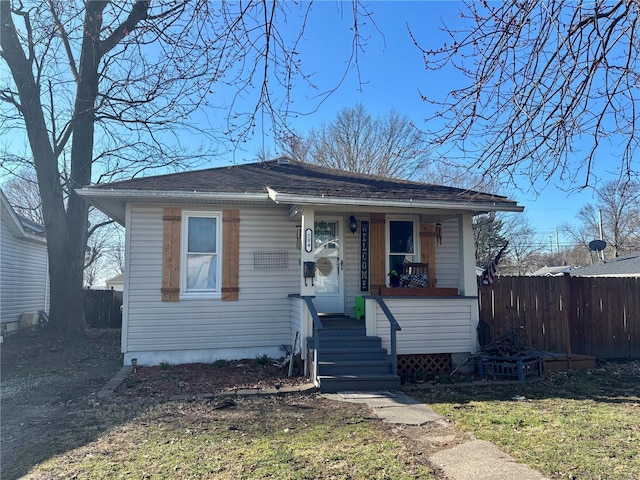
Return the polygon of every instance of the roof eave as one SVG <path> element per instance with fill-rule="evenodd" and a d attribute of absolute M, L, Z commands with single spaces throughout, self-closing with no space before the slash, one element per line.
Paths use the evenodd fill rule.
<path fill-rule="evenodd" d="M 514 202 L 468 201 L 430 201 L 409 199 L 379 199 L 355 197 L 313 196 L 294 194 L 280 193 L 268 187 L 266 193 L 227 193 L 221 192 L 141 190 L 123 190 L 87 187 L 75 191 L 123 226 L 125 221 L 126 204 L 131 202 L 150 203 L 189 203 L 212 204 L 224 202 L 242 202 L 263 203 L 272 201 L 278 204 L 291 204 L 325 206 L 345 206 L 406 208 L 452 210 L 478 213 L 491 212 L 521 212 L 525 209 Z"/>
<path fill-rule="evenodd" d="M 12 207 L 4 193 L 0 189 L 0 196 L 1 210 L 0 217 L 4 219 L 9 230 L 15 237 L 35 243 L 46 244 L 46 236 L 41 235 L 37 235 L 26 230 L 25 227 L 17 214 Z"/>
<path fill-rule="evenodd" d="M 415 200 L 410 198 L 401 200 L 397 199 L 382 199 L 335 197 L 331 196 L 311 196 L 292 194 L 280 193 L 268 187 L 269 198 L 277 203 L 290 204 L 332 206 L 338 205 L 353 206 L 387 207 L 433 209 L 444 209 L 464 211 L 485 212 L 497 211 L 512 212 L 522 212 L 524 207 L 511 202 L 502 202 L 470 201 L 464 202 Z"/>
<path fill-rule="evenodd" d="M 126 204 L 131 202 L 146 203 L 209 203 L 213 204 L 223 202 L 245 202 L 262 203 L 270 201 L 267 193 L 240 193 L 168 191 L 146 190 L 131 190 L 99 189 L 90 187 L 76 190 L 76 193 L 84 197 L 91 203 L 122 225 L 125 223 Z"/>

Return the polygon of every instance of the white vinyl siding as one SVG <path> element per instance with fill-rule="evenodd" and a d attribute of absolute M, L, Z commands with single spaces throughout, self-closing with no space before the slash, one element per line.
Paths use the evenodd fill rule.
<path fill-rule="evenodd" d="M 397 333 L 397 351 L 398 355 L 418 354 L 461 353 L 474 352 L 476 348 L 476 339 L 473 334 L 477 321 L 472 311 L 477 309 L 477 299 L 465 297 L 453 298 L 448 297 L 436 298 L 405 298 L 384 299 L 387 305 L 400 325 L 402 330 Z M 383 348 L 390 349 L 390 334 L 389 323 L 386 317 L 374 300 L 368 299 L 366 308 L 375 308 L 375 335 L 381 336 Z"/>
<path fill-rule="evenodd" d="M 48 311 L 49 303 L 49 283 L 47 247 L 43 240 L 38 240 L 14 235 L 4 221 L 11 221 L 11 218 L 3 218 L 1 223 L 0 242 L 0 323 L 18 322 L 22 313 L 35 314 L 40 310 Z"/>
<path fill-rule="evenodd" d="M 127 228 L 128 275 L 123 340 L 126 364 L 135 356 L 140 363 L 213 361 L 220 358 L 250 358 L 265 353 L 271 356 L 283 355 L 280 345 L 292 345 L 297 330 L 306 330 L 300 335 L 311 334 L 301 301 L 289 298 L 290 294 L 300 294 L 300 251 L 296 246 L 297 222 L 290 220 L 288 206 L 239 207 L 239 293 L 237 301 L 230 302 L 215 298 L 182 298 L 177 302 L 161 302 L 163 235 L 163 208 L 171 205 L 134 205 L 130 206 Z M 474 330 L 477 323 L 477 301 L 472 298 L 388 299 L 403 329 L 398 338 L 402 346 L 399 354 L 420 353 L 452 353 L 473 351 L 475 343 Z M 457 216 L 442 222 L 442 244 L 436 244 L 436 271 L 439 287 L 459 287 L 461 275 L 460 245 Z M 360 229 L 353 236 L 347 227 L 348 214 L 343 220 L 343 264 L 345 295 L 345 314 L 354 315 L 354 297 L 368 294 L 360 291 Z M 274 267 L 254 266 L 254 253 L 276 254 L 278 266 Z M 378 311 L 376 317 L 376 334 L 382 336 L 388 348 L 389 327 L 386 318 Z M 183 211 L 222 212 L 222 206 L 205 207 L 184 204 Z M 370 219 L 366 214 L 359 214 L 358 222 Z M 367 313 L 376 306 L 367 301 Z"/>
<path fill-rule="evenodd" d="M 216 298 L 181 298 L 179 302 L 162 302 L 160 293 L 162 268 L 162 206 L 133 205 L 131 209 L 129 276 L 129 284 L 126 352 L 153 352 L 177 350 L 204 350 L 208 351 L 238 349 L 272 352 L 283 344 L 290 344 L 290 293 L 298 293 L 300 268 L 298 262 L 299 252 L 296 248 L 296 223 L 288 220 L 288 208 L 253 207 L 240 210 L 239 300 L 227 303 Z M 287 252 L 288 268 L 254 269 L 254 252 L 271 252 Z M 185 206 L 190 211 L 219 211 L 221 208 L 203 209 Z"/>
<path fill-rule="evenodd" d="M 436 245 L 436 269 L 437 287 L 444 288 L 459 288 L 462 266 L 460 262 L 460 250 L 458 218 L 453 218 L 442 222 L 442 243 Z"/>

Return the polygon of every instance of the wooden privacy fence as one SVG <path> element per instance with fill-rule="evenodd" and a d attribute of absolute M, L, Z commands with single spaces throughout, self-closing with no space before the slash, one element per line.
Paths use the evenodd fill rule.
<path fill-rule="evenodd" d="M 593 356 L 597 358 L 617 359 L 640 358 L 640 278 L 559 277 L 498 277 L 491 286 L 482 286 L 479 291 L 480 319 L 489 324 L 492 338 L 497 338 L 513 329 L 523 329 L 530 347 L 544 351 L 569 353 Z"/>
<path fill-rule="evenodd" d="M 123 292 L 112 290 L 85 290 L 84 295 L 85 315 L 87 326 L 95 328 L 122 328 L 122 316 L 121 307 L 123 303 Z"/>

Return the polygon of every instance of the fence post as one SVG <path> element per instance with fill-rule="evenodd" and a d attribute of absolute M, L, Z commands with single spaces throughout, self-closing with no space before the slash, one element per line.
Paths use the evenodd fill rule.
<path fill-rule="evenodd" d="M 565 347 L 567 351 L 567 365 L 570 370 L 572 366 L 571 331 L 571 326 L 573 316 L 572 312 L 575 311 L 573 301 L 571 275 L 565 275 L 565 280 L 564 284 L 565 288 L 565 295 L 562 297 L 563 301 L 563 331 L 565 338 Z"/>

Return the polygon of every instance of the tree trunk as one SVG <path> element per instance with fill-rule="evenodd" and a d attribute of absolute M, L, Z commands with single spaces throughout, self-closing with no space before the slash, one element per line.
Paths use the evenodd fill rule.
<path fill-rule="evenodd" d="M 132 7 L 127 19 L 101 42 L 103 12 L 109 0 L 85 1 L 82 42 L 77 77 L 77 89 L 71 127 L 70 179 L 65 189 L 58 166 L 58 157 L 66 145 L 56 145 L 58 139 L 50 134 L 44 115 L 38 64 L 22 48 L 11 13 L 11 2 L 0 0 L 0 41 L 3 57 L 10 69 L 17 89 L 19 100 L 11 101 L 23 116 L 36 170 L 48 245 L 49 271 L 51 286 L 49 324 L 53 331 L 63 333 L 80 333 L 86 330 L 84 314 L 83 276 L 88 233 L 88 203 L 74 192 L 91 183 L 92 175 L 96 101 L 99 89 L 99 69 L 101 58 L 116 45 L 146 17 L 150 4 L 149 0 L 138 0 Z M 61 27 L 59 35 L 67 35 Z"/>
<path fill-rule="evenodd" d="M 71 192 L 69 200 L 69 212 L 65 211 L 64 197 L 61 179 L 59 175 L 56 155 L 51 145 L 40 99 L 40 89 L 34 77 L 31 64 L 21 48 L 12 19 L 10 9 L 10 2 L 0 1 L 0 16 L 2 23 L 0 34 L 3 56 L 11 71 L 21 100 L 20 109 L 23 116 L 36 170 L 42 205 L 48 249 L 50 284 L 50 328 L 56 333 L 83 333 L 86 328 L 84 312 L 82 281 L 84 256 L 86 245 L 87 206 L 78 204 L 84 202 Z M 74 238 L 78 230 L 84 228 L 84 234 Z"/>

